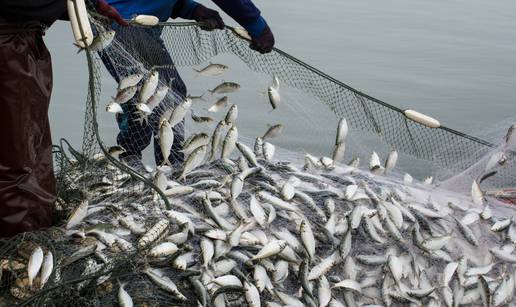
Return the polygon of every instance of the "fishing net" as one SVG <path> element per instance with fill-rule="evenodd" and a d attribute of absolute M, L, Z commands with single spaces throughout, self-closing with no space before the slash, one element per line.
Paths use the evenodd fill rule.
<path fill-rule="evenodd" d="M 82 149 L 73 149 L 65 139 L 54 149 L 59 198 L 56 204 L 55 227 L 44 232 L 24 234 L 0 241 L 1 280 L 0 305 L 74 306 L 106 306 L 119 304 L 121 284 L 137 306 L 191 305 L 197 301 L 206 306 L 220 297 L 229 306 L 246 304 L 243 287 L 226 287 L 212 281 L 217 277 L 231 273 L 247 283 L 255 283 L 253 275 L 259 264 L 278 287 L 261 289 L 261 300 L 291 305 L 282 294 L 293 297 L 302 304 L 318 299 L 317 291 L 302 287 L 303 274 L 313 271 L 317 261 L 308 262 L 308 248 L 289 243 L 290 252 L 255 262 L 248 260 L 270 241 L 286 239 L 277 233 L 281 229 L 294 234 L 298 241 L 301 224 L 307 222 L 314 227 L 316 260 L 328 259 L 338 253 L 342 258 L 326 274 L 332 285 L 346 279 L 358 280 L 366 295 L 349 286 L 333 292 L 333 298 L 342 301 L 355 300 L 361 304 L 379 304 L 384 280 L 391 280 L 386 254 L 404 262 L 412 256 L 419 260 L 415 274 L 426 275 L 415 284 L 414 277 L 404 276 L 403 281 L 418 291 L 439 283 L 444 268 L 450 261 L 458 261 L 467 254 L 471 267 L 488 265 L 493 259 L 488 249 L 505 243 L 506 235 L 490 231 L 491 221 L 480 217 L 484 204 L 472 203 L 470 198 L 440 190 L 436 187 L 378 175 L 351 167 L 316 163 L 316 169 L 305 168 L 287 151 L 279 151 L 273 159 L 258 158 L 259 167 L 254 168 L 244 158 L 210 159 L 183 178 L 181 156 L 171 157 L 172 167 L 163 169 L 167 181 L 164 189 L 159 187 L 158 171 L 148 172 L 120 161 L 118 154 L 108 149 L 119 141 L 117 134 L 124 122 L 104 110 L 104 104 L 117 93 L 114 79 L 140 73 L 146 76 L 153 70 L 160 72 L 159 84 L 171 88 L 149 116 L 130 118 L 130 136 L 136 145 L 156 149 L 155 138 L 159 133 L 160 118 L 178 106 L 188 94 L 175 67 L 193 67 L 223 54 L 236 55 L 247 68 L 266 76 L 255 80 L 257 88 L 247 92 L 259 96 L 258 89 L 264 90 L 274 75 L 286 86 L 308 94 L 330 108 L 338 118 L 346 117 L 355 134 L 367 133 L 379 136 L 389 147 L 424 160 L 436 162 L 449 169 L 464 170 L 494 147 L 489 143 L 444 127 L 430 128 L 407 119 L 401 110 L 357 91 L 277 49 L 265 56 L 248 49 L 248 43 L 231 28 L 207 33 L 191 23 L 165 23 L 153 28 L 131 27 L 118 31 L 130 42 L 116 38 L 100 52 L 86 51 L 90 75 Z M 37 247 L 53 255 L 53 270 L 47 282 L 40 288 L 37 276 L 33 288 L 27 284 L 29 260 Z M 217 121 L 199 124 L 187 116 L 184 123 L 179 123 L 174 131 L 179 138 L 197 132 L 212 133 Z M 443 252 L 429 252 L 418 246 L 427 238 L 451 234 L 450 243 Z M 497 261 L 486 275 L 491 283 L 508 282 L 512 267 L 506 267 L 504 261 Z M 439 296 L 430 295 L 417 299 L 398 296 L 393 283 L 388 285 L 393 300 L 398 303 L 440 300 Z M 154 249 L 164 242 L 175 243 L 177 250 L 156 256 Z M 96 34 L 105 33 L 111 26 L 99 20 L 92 20 Z M 295 197 L 286 200 L 283 189 L 297 181 Z M 507 183 L 514 173 L 501 171 L 491 179 Z M 214 245 L 214 257 L 206 265 L 204 243 Z M 238 140 L 250 146 L 256 134 L 244 133 Z M 240 191 L 236 196 L 237 175 L 246 172 Z M 251 205 L 255 197 L 264 214 L 260 218 Z M 124 111 L 133 113 L 136 98 L 124 104 Z M 254 227 L 262 217 L 267 220 L 258 228 L 244 232 L 240 227 Z M 450 288 L 460 287 L 462 276 L 451 279 Z M 285 261 L 289 262 L 286 276 L 277 276 Z M 86 208 L 86 217 L 72 223 L 82 208 Z M 468 233 L 451 216 L 468 223 Z M 309 120 L 308 114 L 295 113 L 296 120 Z M 388 232 L 394 222 L 401 238 Z M 342 246 L 346 236 L 350 236 L 349 249 Z M 142 157 L 153 164 L 161 157 Z M 472 211 L 477 214 L 472 223 L 467 216 Z M 350 269 L 353 260 L 358 263 L 358 271 Z M 358 226 L 350 216 L 359 214 Z M 402 211 L 405 222 L 400 221 L 401 215 L 388 216 Z M 193 109 L 205 113 L 195 102 Z M 178 291 L 170 290 L 172 281 Z M 488 197 L 488 205 L 497 201 Z M 471 232 L 478 240 L 472 243 Z M 375 262 L 363 255 L 376 257 Z M 474 176 L 481 174 L 476 166 Z M 177 291 L 187 299 L 182 301 Z"/>

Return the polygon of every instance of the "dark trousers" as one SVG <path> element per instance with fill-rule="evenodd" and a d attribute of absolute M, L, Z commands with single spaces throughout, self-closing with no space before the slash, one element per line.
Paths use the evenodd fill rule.
<path fill-rule="evenodd" d="M 158 69 L 160 82 L 170 87 L 169 93 L 161 103 L 157 106 L 149 117 L 147 123 L 140 121 L 136 108 L 139 92 L 136 93 L 135 98 L 122 105 L 124 114 L 117 114 L 116 119 L 120 130 L 116 142 L 127 150 L 124 155 L 134 155 L 141 158 L 142 152 L 150 143 L 155 135 L 159 137 L 159 125 L 161 116 L 182 101 L 186 96 L 186 87 L 179 74 L 161 37 L 161 27 L 145 28 L 127 27 L 129 28 L 117 28 L 116 39 L 118 44 L 101 52 L 101 58 L 106 68 L 117 82 L 129 75 L 141 72 L 141 67 L 134 60 L 139 61 L 147 70 Z M 169 159 L 174 166 L 183 162 L 185 156 L 180 152 L 184 137 L 184 121 L 174 127 L 174 141 Z M 154 137 L 154 151 L 156 164 L 161 165 L 163 161 L 159 139 Z"/>
<path fill-rule="evenodd" d="M 1 146 L 0 153 L 0 236 L 4 237 L 27 231 L 35 230 L 51 226 L 53 202 L 56 198 L 55 180 L 53 170 L 52 146 L 48 114 L 52 85 L 52 74 L 51 57 L 43 42 L 41 28 L 34 24 L 17 25 L 7 24 L 0 24 L 0 142 Z"/>

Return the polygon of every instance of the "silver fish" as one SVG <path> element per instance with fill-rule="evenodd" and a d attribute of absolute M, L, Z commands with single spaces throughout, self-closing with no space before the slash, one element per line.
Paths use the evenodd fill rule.
<path fill-rule="evenodd" d="M 272 106 L 273 110 L 275 110 L 280 102 L 281 98 L 278 90 L 271 86 L 271 87 L 268 88 L 267 92 L 270 104 Z"/>
<path fill-rule="evenodd" d="M 212 95 L 215 94 L 220 94 L 231 93 L 239 90 L 240 89 L 240 85 L 238 83 L 232 82 L 224 82 L 220 84 L 213 89 L 212 90 L 208 90 Z"/>
<path fill-rule="evenodd" d="M 159 139 L 161 150 L 163 157 L 163 164 L 171 165 L 171 163 L 169 159 L 170 154 L 172 145 L 174 141 L 174 134 L 171 126 L 166 118 L 162 118 L 159 129 Z"/>
<path fill-rule="evenodd" d="M 236 126 L 233 126 L 228 132 L 224 140 L 223 145 L 221 158 L 223 159 L 229 157 L 235 148 L 238 137 L 238 131 Z"/>
<path fill-rule="evenodd" d="M 156 91 L 146 102 L 146 103 L 148 107 L 151 111 L 161 103 L 161 102 L 166 96 L 169 90 L 169 87 L 165 85 L 161 86 L 159 86 L 156 90 Z"/>
<path fill-rule="evenodd" d="M 87 215 L 88 207 L 89 202 L 86 200 L 82 202 L 81 203 L 81 204 L 75 208 L 70 217 L 66 225 L 66 229 L 71 229 L 73 228 L 82 222 Z"/>
<path fill-rule="evenodd" d="M 215 120 L 211 117 L 205 116 L 199 116 L 195 113 L 193 109 L 191 109 L 191 117 L 194 122 L 199 123 L 209 123 L 213 121 Z"/>
<path fill-rule="evenodd" d="M 29 287 L 32 287 L 33 283 L 34 280 L 40 270 L 43 263 L 44 253 L 43 255 L 43 250 L 39 246 L 34 249 L 34 250 L 30 256 L 27 268 L 28 272 L 28 283 Z"/>
<path fill-rule="evenodd" d="M 98 52 L 103 50 L 109 46 L 112 42 L 115 37 L 116 33 L 115 31 L 111 30 L 100 33 L 96 36 L 89 47 L 90 50 L 94 52 Z"/>
<path fill-rule="evenodd" d="M 267 138 L 274 138 L 280 135 L 282 132 L 284 128 L 285 127 L 281 124 L 275 124 L 277 125 L 270 126 L 266 132 L 262 137 L 263 141 L 264 140 Z"/>
<path fill-rule="evenodd" d="M 141 73 L 138 73 L 124 77 L 119 83 L 118 86 L 118 91 L 122 90 L 126 88 L 135 86 L 143 79 L 144 75 Z"/>
<path fill-rule="evenodd" d="M 180 123 L 184 118 L 188 112 L 192 104 L 191 100 L 187 98 L 181 103 L 176 106 L 170 116 L 169 121 L 170 125 L 173 127 Z"/>
<path fill-rule="evenodd" d="M 226 126 L 225 121 L 221 120 L 216 127 L 213 133 L 211 140 L 211 154 L 210 159 L 214 158 L 219 147 L 221 142 L 222 136 L 223 133 Z"/>
<path fill-rule="evenodd" d="M 199 70 L 195 69 L 194 69 L 197 73 L 195 77 L 200 76 L 198 75 L 207 76 L 217 76 L 223 74 L 229 67 L 225 65 L 221 64 L 215 64 L 210 62 L 207 66 Z"/>
<path fill-rule="evenodd" d="M 223 97 L 217 100 L 208 110 L 209 112 L 213 112 L 214 113 L 219 111 L 227 106 L 229 100 L 228 96 L 223 96 Z"/>
<path fill-rule="evenodd" d="M 132 86 L 119 90 L 114 98 L 113 96 L 112 98 L 116 103 L 123 104 L 132 99 L 135 95 L 137 91 L 137 86 Z"/>
<path fill-rule="evenodd" d="M 112 113 L 123 113 L 123 110 L 119 103 L 114 102 L 110 102 L 106 107 L 106 111 Z"/>
<path fill-rule="evenodd" d="M 204 161 L 207 151 L 207 147 L 206 145 L 202 145 L 193 151 L 187 159 L 184 164 L 183 169 L 181 176 L 184 180 L 185 179 L 187 174 L 197 167 Z"/>
<path fill-rule="evenodd" d="M 237 104 L 236 106 L 235 104 L 231 106 L 226 115 L 224 120 L 226 124 L 227 125 L 229 126 L 234 124 L 236 119 L 238 115 L 238 111 Z"/>
<path fill-rule="evenodd" d="M 149 74 L 147 78 L 144 82 L 140 90 L 139 101 L 141 103 L 146 103 L 149 99 L 152 95 L 153 96 L 157 88 L 159 80 L 159 72 L 156 70 L 152 70 Z"/>
<path fill-rule="evenodd" d="M 118 297 L 118 303 L 119 303 L 121 307 L 132 307 L 133 305 L 133 301 L 131 297 L 128 292 L 124 289 L 124 285 L 122 284 L 120 284 L 117 297 Z"/>

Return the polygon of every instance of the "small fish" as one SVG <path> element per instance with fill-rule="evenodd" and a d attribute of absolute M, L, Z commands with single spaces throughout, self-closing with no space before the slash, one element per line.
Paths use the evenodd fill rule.
<path fill-rule="evenodd" d="M 157 167 L 156 172 L 154 176 L 153 183 L 163 192 L 165 191 L 168 185 L 168 181 L 164 171 L 159 167 Z"/>
<path fill-rule="evenodd" d="M 245 144 L 238 142 L 236 142 L 236 146 L 238 149 L 242 154 L 249 164 L 253 167 L 259 166 L 258 165 L 258 164 L 255 153 L 247 146 Z"/>
<path fill-rule="evenodd" d="M 118 292 L 118 302 L 121 307 L 132 307 L 133 305 L 133 301 L 131 297 L 125 289 L 123 284 L 120 284 Z"/>
<path fill-rule="evenodd" d="M 275 110 L 280 102 L 281 98 L 278 90 L 271 86 L 271 87 L 268 88 L 267 93 L 269 99 L 270 105 L 271 105 L 273 110 Z"/>
<path fill-rule="evenodd" d="M 275 146 L 272 144 L 268 142 L 264 142 L 263 145 L 263 155 L 265 159 L 269 161 L 272 160 L 273 157 L 275 152 Z"/>
<path fill-rule="evenodd" d="M 42 289 L 49 279 L 53 271 L 54 264 L 53 255 L 49 250 L 45 255 L 43 261 L 41 269 L 41 274 L 39 283 L 39 287 Z"/>
<path fill-rule="evenodd" d="M 179 250 L 176 244 L 175 244 L 171 242 L 164 242 L 154 247 L 149 251 L 149 255 L 153 257 L 158 257 L 169 256 L 174 254 Z"/>
<path fill-rule="evenodd" d="M 473 203 L 479 206 L 480 206 L 483 204 L 484 200 L 484 195 L 479 185 L 476 180 L 472 183 L 471 194 L 473 201 Z"/>
<path fill-rule="evenodd" d="M 255 139 L 254 147 L 253 150 L 256 157 L 263 157 L 263 139 L 260 137 L 259 137 Z"/>
<path fill-rule="evenodd" d="M 44 253 L 43 255 L 43 250 L 39 246 L 34 249 L 34 250 L 30 256 L 27 268 L 28 270 L 28 283 L 29 287 L 32 287 L 34 279 L 37 275 L 40 270 L 43 263 Z"/>
<path fill-rule="evenodd" d="M 251 258 L 251 260 L 258 260 L 263 259 L 274 256 L 280 253 L 287 245 L 286 241 L 280 240 L 274 240 L 272 241 L 271 241 L 262 248 L 256 255 Z"/>
<path fill-rule="evenodd" d="M 333 163 L 337 163 L 342 161 L 344 158 L 344 157 L 346 146 L 344 142 L 336 144 L 335 143 L 332 153 L 332 157 Z"/>
<path fill-rule="evenodd" d="M 119 82 L 118 87 L 118 91 L 122 90 L 126 88 L 135 86 L 143 79 L 144 75 L 141 73 L 135 73 L 137 74 L 130 75 L 124 78 Z"/>
<path fill-rule="evenodd" d="M 146 103 L 149 99 L 152 95 L 153 96 L 157 88 L 159 81 L 159 72 L 156 70 L 152 70 L 147 78 L 144 82 L 140 90 L 139 101 L 141 103 Z"/>
<path fill-rule="evenodd" d="M 369 165 L 369 169 L 372 171 L 378 170 L 381 166 L 380 158 L 379 157 L 377 153 L 373 151 L 373 152 L 370 158 Z"/>
<path fill-rule="evenodd" d="M 132 99 L 135 95 L 137 91 L 137 86 L 133 86 L 118 90 L 116 96 L 111 98 L 118 104 L 123 104 Z"/>
<path fill-rule="evenodd" d="M 176 106 L 172 112 L 170 116 L 169 121 L 170 125 L 173 127 L 180 123 L 184 118 L 189 110 L 192 104 L 191 100 L 187 98 L 181 103 Z"/>
<path fill-rule="evenodd" d="M 108 150 L 109 155 L 113 156 L 117 156 L 121 154 L 122 153 L 126 152 L 126 151 L 123 147 L 118 145 L 116 145 L 109 147 Z"/>
<path fill-rule="evenodd" d="M 275 124 L 277 125 L 269 126 L 269 127 L 265 134 L 262 137 L 263 141 L 264 140 L 267 138 L 274 138 L 281 134 L 284 128 L 285 127 L 281 124 Z"/>
<path fill-rule="evenodd" d="M 278 78 L 276 77 L 278 76 L 273 76 L 272 84 L 271 86 L 277 90 L 279 90 L 280 86 L 280 82 Z"/>
<path fill-rule="evenodd" d="M 191 117 L 194 122 L 202 124 L 205 123 L 209 123 L 213 121 L 215 120 L 211 117 L 205 116 L 199 116 L 195 113 L 193 109 L 191 109 Z"/>
<path fill-rule="evenodd" d="M 224 140 L 223 145 L 221 158 L 223 159 L 229 157 L 235 148 L 238 137 L 238 131 L 236 126 L 233 126 L 228 132 Z"/>
<path fill-rule="evenodd" d="M 187 174 L 191 171 L 197 167 L 203 162 L 206 155 L 207 149 L 207 145 L 202 145 L 193 151 L 187 159 L 184 164 L 183 170 L 181 176 L 184 180 L 185 179 Z"/>
<path fill-rule="evenodd" d="M 506 146 L 511 146 L 516 144 L 516 123 L 512 125 L 511 126 L 508 130 L 505 137 Z"/>
<path fill-rule="evenodd" d="M 229 96 L 224 96 L 216 101 L 208 110 L 209 112 L 213 112 L 214 113 L 219 111 L 227 106 L 229 98 L 227 97 Z"/>
<path fill-rule="evenodd" d="M 261 305 L 260 298 L 260 294 L 258 290 L 252 283 L 245 281 L 244 284 L 245 297 L 249 307 L 260 307 Z"/>
<path fill-rule="evenodd" d="M 211 140 L 211 152 L 210 159 L 214 158 L 217 152 L 221 142 L 222 136 L 223 133 L 226 126 L 225 121 L 221 120 L 216 127 L 213 133 Z"/>
<path fill-rule="evenodd" d="M 236 106 L 235 104 L 231 106 L 226 115 L 224 120 L 226 124 L 226 125 L 230 126 L 234 124 L 236 119 L 238 115 L 238 111 L 237 104 Z"/>
<path fill-rule="evenodd" d="M 183 150 L 182 150 L 185 155 L 188 155 L 200 146 L 206 145 L 210 142 L 210 137 L 205 133 L 199 133 L 193 136 L 193 138 L 187 142 L 186 141 L 183 145 Z"/>
<path fill-rule="evenodd" d="M 413 178 L 410 174 L 406 173 L 405 174 L 403 178 L 403 180 L 404 184 L 408 185 L 412 183 L 413 182 Z"/>
<path fill-rule="evenodd" d="M 87 200 L 83 201 L 81 204 L 75 208 L 70 217 L 66 225 L 66 229 L 70 229 L 76 226 L 82 222 L 86 216 L 87 215 L 88 205 L 89 204 Z"/>
<path fill-rule="evenodd" d="M 189 95 L 185 98 L 188 98 L 194 102 L 207 101 L 204 99 L 204 95 L 207 93 L 203 93 L 202 95 L 196 96 Z"/>
<path fill-rule="evenodd" d="M 98 52 L 103 50 L 109 46 L 112 42 L 115 37 L 116 33 L 115 31 L 111 30 L 109 31 L 103 32 L 97 35 L 93 40 L 90 46 L 89 47 L 90 50 L 94 52 Z"/>
<path fill-rule="evenodd" d="M 151 114 L 152 112 L 152 111 L 149 107 L 149 106 L 143 103 L 137 103 L 136 106 L 137 110 L 141 112 L 144 116 L 147 116 Z"/>
<path fill-rule="evenodd" d="M 215 64 L 210 62 L 207 66 L 199 70 L 195 69 L 194 69 L 197 73 L 195 77 L 198 77 L 199 75 L 204 76 L 217 76 L 223 74 L 229 67 L 225 65 L 221 64 Z"/>
<path fill-rule="evenodd" d="M 345 118 L 341 118 L 339 121 L 337 131 L 335 144 L 339 144 L 345 142 L 345 140 L 347 136 L 349 130 L 347 122 Z"/>
<path fill-rule="evenodd" d="M 159 86 L 156 91 L 146 102 L 147 105 L 150 110 L 154 110 L 166 96 L 169 90 L 169 87 L 165 85 L 161 86 Z"/>
<path fill-rule="evenodd" d="M 393 151 L 390 151 L 384 165 L 385 171 L 384 171 L 386 174 L 391 171 L 393 170 L 396 165 L 398 158 L 398 154 L 396 150 L 391 150 Z"/>
<path fill-rule="evenodd" d="M 170 154 L 172 145 L 174 141 L 174 134 L 171 126 L 166 118 L 164 118 L 163 120 L 162 118 L 159 128 L 159 139 L 161 150 L 163 157 L 163 164 L 171 165 L 171 163 L 169 159 Z"/>
<path fill-rule="evenodd" d="M 112 113 L 123 113 L 123 110 L 119 103 L 114 102 L 110 102 L 106 107 L 106 111 Z"/>
<path fill-rule="evenodd" d="M 212 95 L 215 94 L 220 94 L 231 93 L 236 91 L 240 89 L 241 86 L 237 83 L 233 82 L 224 82 L 220 84 L 213 89 L 212 90 L 208 90 Z"/>
<path fill-rule="evenodd" d="M 153 270 L 149 268 L 145 272 L 149 277 L 157 286 L 166 291 L 174 295 L 179 299 L 182 301 L 186 301 L 187 299 L 179 290 L 176 285 L 171 279 L 166 276 L 162 276 L 157 273 Z"/>

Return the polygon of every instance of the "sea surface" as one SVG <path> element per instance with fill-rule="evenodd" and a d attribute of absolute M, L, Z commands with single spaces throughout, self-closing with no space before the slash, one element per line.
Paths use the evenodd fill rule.
<path fill-rule="evenodd" d="M 448 127 L 497 142 L 506 127 L 516 119 L 516 2 L 508 0 L 437 0 L 431 1 L 409 0 L 312 1 L 304 0 L 282 0 L 278 1 L 255 1 L 274 32 L 278 47 L 352 87 L 403 109 L 411 108 L 436 118 Z M 299 91 L 282 88 L 282 105 L 271 114 L 267 99 L 262 93 L 270 81 L 269 77 L 249 72 L 244 64 L 222 55 L 214 60 L 232 66 L 226 76 L 211 78 L 195 77 L 192 68 L 180 68 L 192 96 L 201 94 L 222 81 L 235 81 L 242 84 L 242 91 L 229 97 L 231 102 L 239 105 L 239 132 L 250 140 L 264 133 L 268 124 L 284 123 L 284 134 L 271 142 L 293 152 L 309 152 L 319 155 L 330 155 L 337 119 L 327 107 Z M 54 84 L 50 113 L 54 142 L 63 137 L 69 139 L 75 145 L 80 145 L 83 135 L 83 125 L 88 73 L 84 53 L 77 54 L 69 24 L 60 20 L 46 33 L 45 40 L 53 56 Z M 111 114 L 104 114 L 103 109 L 116 84 L 105 74 L 102 79 L 105 90 L 99 109 L 101 130 L 106 143 L 114 145 L 117 129 Z M 347 151 L 346 160 L 358 152 L 365 155 L 369 148 L 361 147 L 361 133 L 352 135 L 354 148 Z M 195 106 L 196 110 L 204 115 L 211 102 L 217 98 L 207 95 L 209 102 Z M 411 162 L 401 166 L 417 173 L 424 173 L 420 168 L 416 170 Z M 378 152 L 386 154 L 386 146 L 378 145 Z M 146 154 L 146 162 L 152 163 L 151 154 Z M 226 15 L 227 24 L 235 23 Z M 214 7 L 209 0 L 202 3 Z"/>

